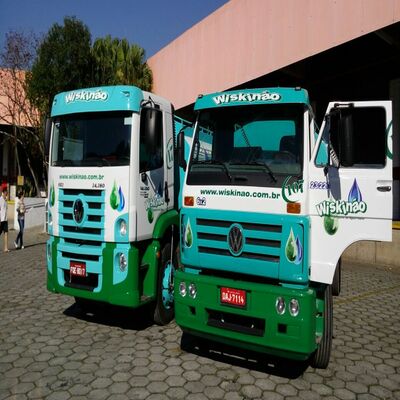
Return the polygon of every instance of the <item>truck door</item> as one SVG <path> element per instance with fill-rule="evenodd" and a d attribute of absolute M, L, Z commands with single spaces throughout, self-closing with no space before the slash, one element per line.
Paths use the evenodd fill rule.
<path fill-rule="evenodd" d="M 139 181 L 137 208 L 137 240 L 143 240 L 151 238 L 155 224 L 160 214 L 164 213 L 167 208 L 167 204 L 165 196 L 166 168 L 167 162 L 165 159 L 164 144 L 165 140 L 164 131 L 163 111 L 155 105 L 150 107 L 146 106 L 141 108 L 140 121 L 139 154 Z"/>
<path fill-rule="evenodd" d="M 331 283 L 339 257 L 348 246 L 357 241 L 364 240 L 391 241 L 392 231 L 392 114 L 390 101 L 375 101 L 371 102 L 336 102 L 330 103 L 310 161 L 308 206 L 311 220 L 311 266 L 310 280 L 319 282 Z"/>

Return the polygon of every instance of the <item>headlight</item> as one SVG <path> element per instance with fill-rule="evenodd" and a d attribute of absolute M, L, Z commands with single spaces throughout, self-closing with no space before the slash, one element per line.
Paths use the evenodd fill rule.
<path fill-rule="evenodd" d="M 197 295 L 197 289 L 194 283 L 190 283 L 188 287 L 189 295 L 191 298 L 195 299 Z"/>
<path fill-rule="evenodd" d="M 179 287 L 179 292 L 182 297 L 185 297 L 187 292 L 186 283 L 184 282 L 180 282 Z"/>
<path fill-rule="evenodd" d="M 299 304 L 298 300 L 294 299 L 291 299 L 289 306 L 289 311 L 292 316 L 295 317 L 299 314 Z"/>
<path fill-rule="evenodd" d="M 48 225 L 52 225 L 52 215 L 50 211 L 48 211 Z"/>
<path fill-rule="evenodd" d="M 284 298 L 280 297 L 279 296 L 276 300 L 276 305 L 275 303 L 277 313 L 280 315 L 284 314 L 286 307 Z"/>
<path fill-rule="evenodd" d="M 127 266 L 127 259 L 125 255 L 126 254 L 120 253 L 119 258 L 119 267 L 122 272 L 124 272 Z"/>
<path fill-rule="evenodd" d="M 127 232 L 127 225 L 125 220 L 120 220 L 119 227 L 119 231 L 121 236 L 125 236 Z"/>

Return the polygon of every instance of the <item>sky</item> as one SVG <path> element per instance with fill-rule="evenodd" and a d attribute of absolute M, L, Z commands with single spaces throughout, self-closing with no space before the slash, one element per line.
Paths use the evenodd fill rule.
<path fill-rule="evenodd" d="M 12 31 L 21 31 L 25 33 L 46 34 L 51 26 L 55 23 L 62 24 L 65 16 L 74 16 L 88 26 L 93 40 L 99 37 L 104 37 L 109 34 L 113 37 L 126 38 L 131 43 L 135 43 L 145 49 L 147 58 L 153 55 L 188 29 L 226 3 L 229 0 L 0 0 L 0 52 L 4 47 L 6 33 Z"/>

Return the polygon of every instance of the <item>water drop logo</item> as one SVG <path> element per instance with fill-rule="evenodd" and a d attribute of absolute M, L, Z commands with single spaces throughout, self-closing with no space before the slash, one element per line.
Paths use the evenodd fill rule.
<path fill-rule="evenodd" d="M 50 206 L 53 207 L 55 203 L 55 193 L 54 182 L 53 182 L 50 189 L 50 193 L 49 198 L 50 202 Z"/>
<path fill-rule="evenodd" d="M 115 181 L 113 187 L 110 197 L 110 204 L 113 209 L 118 211 L 122 211 L 125 205 L 125 199 L 120 185 L 118 189 Z"/>
<path fill-rule="evenodd" d="M 153 210 L 151 207 L 147 209 L 147 216 L 149 223 L 152 223 L 154 219 L 154 215 Z"/>
<path fill-rule="evenodd" d="M 119 204 L 117 208 L 118 211 L 122 211 L 124 209 L 125 203 L 125 199 L 122 190 L 121 186 L 120 185 L 118 192 L 119 198 Z"/>
<path fill-rule="evenodd" d="M 298 236 L 296 238 L 293 232 L 293 229 L 291 228 L 289 236 L 286 244 L 285 251 L 286 257 L 288 261 L 297 265 L 301 263 L 303 259 L 303 248 L 301 244 L 301 242 Z"/>
<path fill-rule="evenodd" d="M 348 198 L 348 202 L 352 203 L 352 202 L 356 201 L 357 202 L 362 202 L 362 195 L 356 180 L 355 178 L 354 181 L 349 193 Z"/>
<path fill-rule="evenodd" d="M 363 201 L 363 197 L 361 191 L 359 187 L 356 179 L 355 178 L 348 195 L 347 201 L 345 200 L 325 200 L 315 206 L 319 215 L 324 217 L 326 216 L 330 217 L 335 216 L 345 216 L 355 214 L 364 214 L 367 210 L 367 203 Z M 333 229 L 331 234 L 335 233 L 338 227 L 338 223 L 330 220 L 326 223 Z"/>
<path fill-rule="evenodd" d="M 333 235 L 337 232 L 339 225 L 339 219 L 335 217 L 329 216 L 325 216 L 324 219 L 324 226 L 325 230 L 329 235 Z"/>
<path fill-rule="evenodd" d="M 184 241 L 185 247 L 190 248 L 192 247 L 193 241 L 193 236 L 191 227 L 190 220 L 188 220 L 185 230 L 184 235 Z"/>

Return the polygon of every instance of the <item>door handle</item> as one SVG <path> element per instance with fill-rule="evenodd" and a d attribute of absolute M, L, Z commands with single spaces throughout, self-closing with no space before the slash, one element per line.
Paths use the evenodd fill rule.
<path fill-rule="evenodd" d="M 383 192 L 390 192 L 391 190 L 391 186 L 378 186 L 377 189 L 378 191 Z"/>

